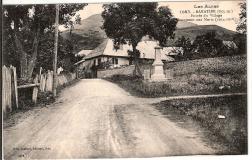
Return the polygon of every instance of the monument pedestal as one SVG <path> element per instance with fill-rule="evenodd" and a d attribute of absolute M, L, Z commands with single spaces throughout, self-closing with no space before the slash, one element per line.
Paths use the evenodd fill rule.
<path fill-rule="evenodd" d="M 163 68 L 163 63 L 161 59 L 161 49 L 163 48 L 159 47 L 155 47 L 155 59 L 153 64 L 152 65 L 154 68 L 154 74 L 151 75 L 151 77 L 150 81 L 164 81 L 168 79 L 165 76 Z"/>

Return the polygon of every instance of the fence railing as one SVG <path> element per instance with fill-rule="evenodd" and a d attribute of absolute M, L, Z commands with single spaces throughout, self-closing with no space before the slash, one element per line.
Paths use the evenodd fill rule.
<path fill-rule="evenodd" d="M 2 68 L 2 109 L 4 114 L 8 112 L 11 112 L 14 108 L 18 108 L 18 91 L 22 90 L 24 88 L 32 88 L 32 96 L 31 98 L 34 103 L 38 102 L 37 101 L 38 92 L 52 92 L 53 87 L 53 71 L 48 71 L 42 74 L 42 68 L 40 68 L 40 72 L 35 77 L 32 84 L 19 85 L 18 87 L 17 83 L 16 68 L 12 66 L 8 67 L 4 66 Z M 59 87 L 64 85 L 76 79 L 76 74 L 74 73 L 69 73 L 67 74 L 59 74 L 57 77 L 57 87 Z"/>

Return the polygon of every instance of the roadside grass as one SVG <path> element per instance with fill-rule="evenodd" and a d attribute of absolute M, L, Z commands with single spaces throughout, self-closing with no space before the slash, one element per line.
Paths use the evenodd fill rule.
<path fill-rule="evenodd" d="M 208 98 L 190 99 L 170 100 L 161 102 L 155 105 L 160 112 L 165 115 L 171 114 L 184 115 L 191 117 L 210 132 L 207 136 L 209 138 L 215 142 L 226 146 L 227 150 L 220 154 L 247 154 L 247 96 L 232 96 L 230 97 Z M 216 136 L 218 138 L 216 141 Z"/>
<path fill-rule="evenodd" d="M 212 58 L 208 58 L 202 59 L 177 62 L 166 63 L 163 67 L 170 70 L 172 77 L 172 79 L 161 82 L 149 82 L 133 76 L 131 75 L 115 75 L 109 78 L 105 78 L 108 80 L 116 83 L 130 92 L 135 95 L 142 97 L 160 97 L 167 96 L 184 95 L 207 94 L 233 93 L 242 92 L 247 92 L 247 59 L 246 55 L 241 55 L 237 56 L 231 56 Z M 150 63 L 141 64 L 141 70 L 150 69 L 152 74 L 153 69 Z"/>
<path fill-rule="evenodd" d="M 195 74 L 190 75 L 186 75 L 174 77 L 174 79 L 163 82 L 151 82 L 145 81 L 140 78 L 124 75 L 115 75 L 109 78 L 106 78 L 106 80 L 113 82 L 117 84 L 132 94 L 136 96 L 143 97 L 160 97 L 169 96 L 186 95 L 209 94 L 232 93 L 242 92 L 246 92 L 247 88 L 246 78 L 244 76 L 236 77 L 230 77 L 230 75 L 225 75 L 221 76 L 212 74 L 201 74 L 199 75 Z"/>

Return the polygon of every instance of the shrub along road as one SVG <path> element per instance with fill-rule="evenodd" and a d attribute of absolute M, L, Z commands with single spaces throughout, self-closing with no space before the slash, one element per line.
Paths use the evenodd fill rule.
<path fill-rule="evenodd" d="M 214 154 L 218 153 L 218 148 L 211 146 L 208 140 L 198 128 L 185 129 L 168 119 L 157 110 L 152 104 L 156 98 L 139 98 L 132 96 L 115 84 L 104 80 L 94 79 L 88 80 L 82 80 L 74 85 L 63 90 L 56 102 L 46 107 L 41 108 L 21 121 L 16 125 L 4 128 L 3 137 L 4 135 L 4 151 L 5 159 L 30 158 L 37 158 L 41 159 L 54 158 L 76 158 L 119 157 L 143 157 L 200 154 Z"/>

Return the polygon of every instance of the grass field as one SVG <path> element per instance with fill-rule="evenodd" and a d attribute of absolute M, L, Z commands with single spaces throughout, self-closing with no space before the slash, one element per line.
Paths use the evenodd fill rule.
<path fill-rule="evenodd" d="M 173 100 L 166 101 L 156 104 L 156 108 L 165 115 L 173 114 L 178 115 L 180 114 L 192 117 L 195 121 L 199 122 L 202 126 L 210 131 L 207 136 L 214 141 L 218 142 L 225 145 L 227 149 L 220 154 L 247 154 L 247 96 L 230 96 L 232 97 L 208 98 L 193 99 Z M 218 137 L 218 139 L 215 138 Z"/>
<path fill-rule="evenodd" d="M 135 78 L 129 75 L 128 76 L 122 75 L 116 75 L 107 79 L 118 84 L 133 94 L 142 97 L 157 97 L 179 95 L 211 94 L 245 92 L 247 92 L 247 80 L 246 55 L 241 56 L 221 57 L 187 61 L 179 62 L 166 63 L 164 67 L 170 69 L 173 78 L 164 82 L 152 82 L 144 81 L 139 78 Z M 142 70 L 149 68 L 150 66 L 146 65 L 142 65 Z"/>

